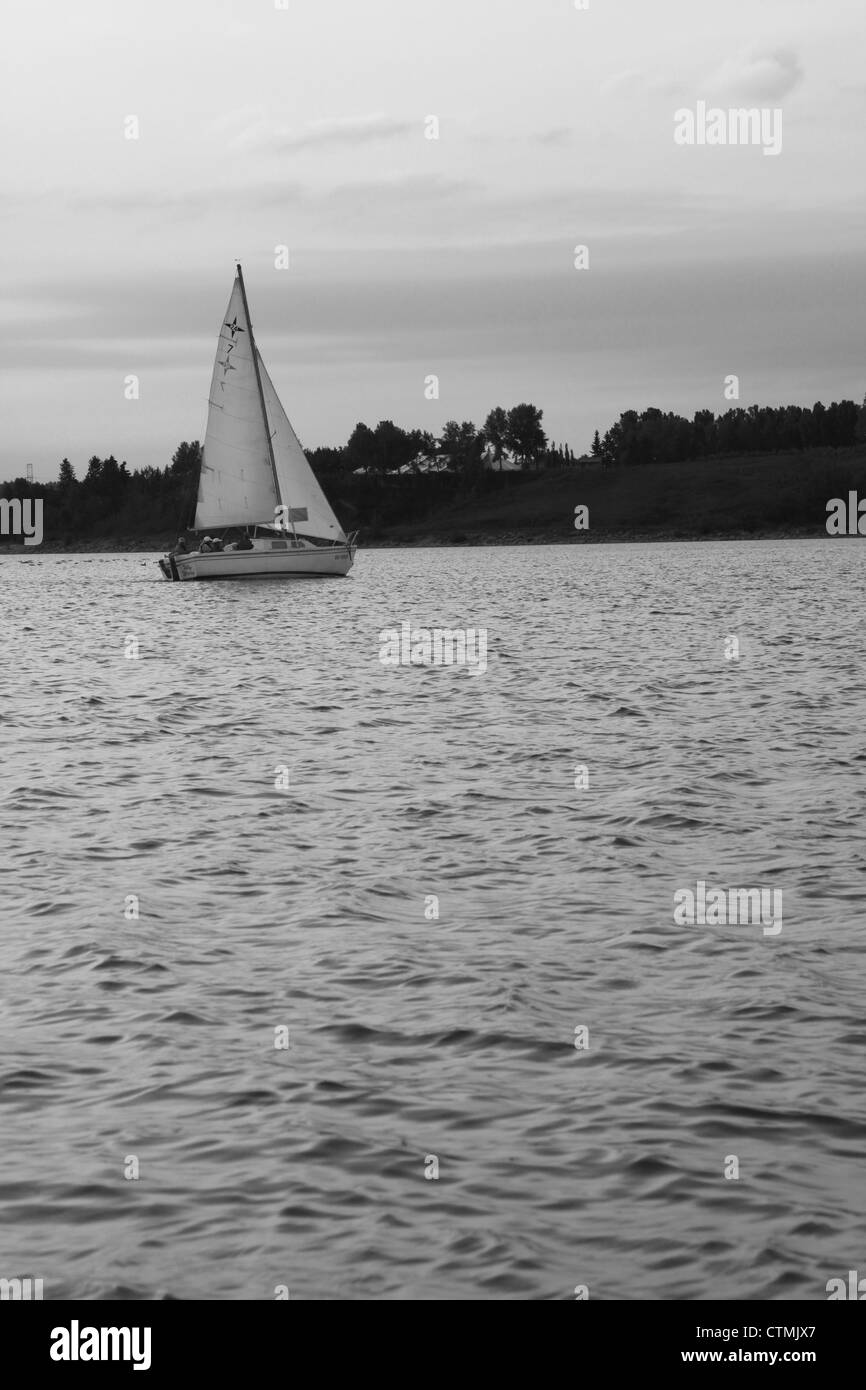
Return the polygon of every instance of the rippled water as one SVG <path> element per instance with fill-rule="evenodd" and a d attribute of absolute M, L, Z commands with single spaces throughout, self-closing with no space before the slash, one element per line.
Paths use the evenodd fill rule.
<path fill-rule="evenodd" d="M 43 1277 L 46 1298 L 271 1298 L 280 1284 L 295 1298 L 570 1298 L 579 1283 L 596 1299 L 824 1299 L 826 1281 L 866 1261 L 863 1185 L 864 1102 L 864 548 L 849 541 L 363 551 L 349 580 L 168 586 L 147 556 L 0 559 L 4 625 L 0 895 L 0 1275 Z M 488 671 L 381 665 L 379 631 L 402 623 L 488 629 Z M 712 887 L 776 887 L 784 893 L 784 930 L 675 925 L 672 894 L 703 879 Z M 586 764 L 590 786 L 575 786 L 575 764 Z"/>

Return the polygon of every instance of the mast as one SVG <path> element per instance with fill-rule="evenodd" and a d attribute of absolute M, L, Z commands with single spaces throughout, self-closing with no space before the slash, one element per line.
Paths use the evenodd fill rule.
<path fill-rule="evenodd" d="M 269 458 L 272 470 L 276 500 L 278 505 L 282 503 L 270 429 L 268 420 L 259 368 L 258 357 L 248 305 L 241 265 L 237 262 L 237 272 L 250 339 L 250 345 L 258 390 L 260 403 L 268 444 Z"/>

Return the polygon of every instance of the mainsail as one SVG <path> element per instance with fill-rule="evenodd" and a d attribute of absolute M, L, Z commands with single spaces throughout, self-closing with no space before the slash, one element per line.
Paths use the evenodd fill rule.
<path fill-rule="evenodd" d="M 282 504 L 289 508 L 288 519 L 293 522 L 300 533 L 318 539 L 344 541 L 346 537 L 315 476 L 276 392 L 260 354 L 256 348 L 279 490 Z"/>
<path fill-rule="evenodd" d="M 273 522 L 275 509 L 279 504 L 269 452 L 268 439 L 255 370 L 254 351 L 239 275 L 236 280 L 220 332 L 209 398 L 209 408 L 195 520 L 195 530 Z"/>
<path fill-rule="evenodd" d="M 194 529 L 276 523 L 275 509 L 281 505 L 288 507 L 287 520 L 305 536 L 342 543 L 347 539 L 308 462 L 253 340 L 239 268 L 221 330 L 213 372 Z"/>

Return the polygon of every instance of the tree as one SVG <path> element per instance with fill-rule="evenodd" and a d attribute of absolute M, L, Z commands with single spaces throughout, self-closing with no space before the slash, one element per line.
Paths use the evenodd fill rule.
<path fill-rule="evenodd" d="M 599 432 L 596 428 L 593 439 L 590 454 L 595 458 L 600 458 L 602 453 L 601 441 L 600 440 Z"/>
<path fill-rule="evenodd" d="M 108 459 L 101 460 L 101 469 L 98 475 L 98 491 L 100 495 L 111 510 L 116 510 L 121 503 L 130 479 L 126 463 L 119 464 L 112 454 Z"/>
<path fill-rule="evenodd" d="M 87 473 L 84 479 L 84 487 L 89 491 L 93 491 L 97 489 L 101 479 L 103 466 L 103 462 L 98 456 L 94 455 L 89 459 Z"/>
<path fill-rule="evenodd" d="M 447 422 L 443 428 L 440 442 L 442 451 L 447 454 L 452 467 L 457 471 L 471 473 L 479 467 L 484 436 L 478 432 L 473 422 L 465 421 L 460 424 L 453 420 Z"/>
<path fill-rule="evenodd" d="M 384 472 L 396 470 L 408 462 L 418 451 L 409 435 L 402 429 L 389 420 L 383 420 L 378 423 L 373 434 L 377 456 L 378 467 Z"/>
<path fill-rule="evenodd" d="M 202 448 L 198 440 L 191 442 L 182 442 L 177 448 L 172 458 L 170 472 L 175 478 L 197 478 L 202 459 Z"/>
<path fill-rule="evenodd" d="M 855 442 L 858 416 L 858 407 L 851 401 L 844 400 L 839 402 L 832 402 L 827 413 L 827 418 L 830 431 L 830 437 L 829 442 L 836 448 L 850 446 Z"/>
<path fill-rule="evenodd" d="M 483 436 L 493 447 L 495 461 L 500 464 L 505 446 L 508 429 L 508 419 L 507 412 L 501 407 L 496 407 L 489 412 L 483 427 Z"/>
<path fill-rule="evenodd" d="M 692 432 L 694 451 L 703 457 L 716 451 L 716 425 L 714 413 L 709 410 L 705 409 L 696 412 L 692 422 Z"/>
<path fill-rule="evenodd" d="M 521 460 L 534 462 L 546 447 L 546 437 L 541 425 L 543 411 L 527 403 L 522 403 L 509 410 L 507 420 L 506 443 Z"/>
<path fill-rule="evenodd" d="M 345 449 L 347 465 L 352 472 L 362 468 L 368 471 L 377 467 L 377 450 L 376 441 L 373 433 L 365 423 L 359 422 L 350 436 Z"/>
<path fill-rule="evenodd" d="M 61 489 L 65 491 L 70 489 L 77 482 L 74 468 L 68 459 L 64 458 L 61 463 L 59 473 L 58 484 Z"/>
<path fill-rule="evenodd" d="M 437 446 L 435 437 L 429 430 L 412 430 L 410 435 L 417 445 L 418 452 L 422 452 L 427 454 L 431 454 L 435 452 Z"/>
<path fill-rule="evenodd" d="M 322 446 L 304 451 L 315 474 L 324 473 L 339 473 L 345 468 L 345 450 L 341 448 Z"/>

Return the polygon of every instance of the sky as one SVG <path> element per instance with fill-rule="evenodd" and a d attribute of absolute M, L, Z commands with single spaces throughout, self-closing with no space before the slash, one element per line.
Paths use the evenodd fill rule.
<path fill-rule="evenodd" d="M 237 259 L 242 263 L 258 346 L 304 446 L 342 444 L 359 420 L 439 430 L 447 419 L 483 421 L 491 407 L 530 401 L 541 408 L 548 436 L 580 453 L 626 409 L 694 410 L 863 398 L 866 204 L 866 9 L 860 0 L 591 0 L 580 10 L 573 0 L 110 0 L 5 1 L 0 80 L 2 300 L 0 476 L 53 480 L 65 455 L 82 475 L 91 454 L 165 467 L 180 440 L 203 438 L 213 357 Z M 781 110 L 782 152 L 767 156 L 760 145 L 678 145 L 674 112 L 698 105 Z M 739 402 L 724 397 L 728 376 L 739 377 Z M 576 246 L 588 247 L 588 267 L 576 269 Z"/>

